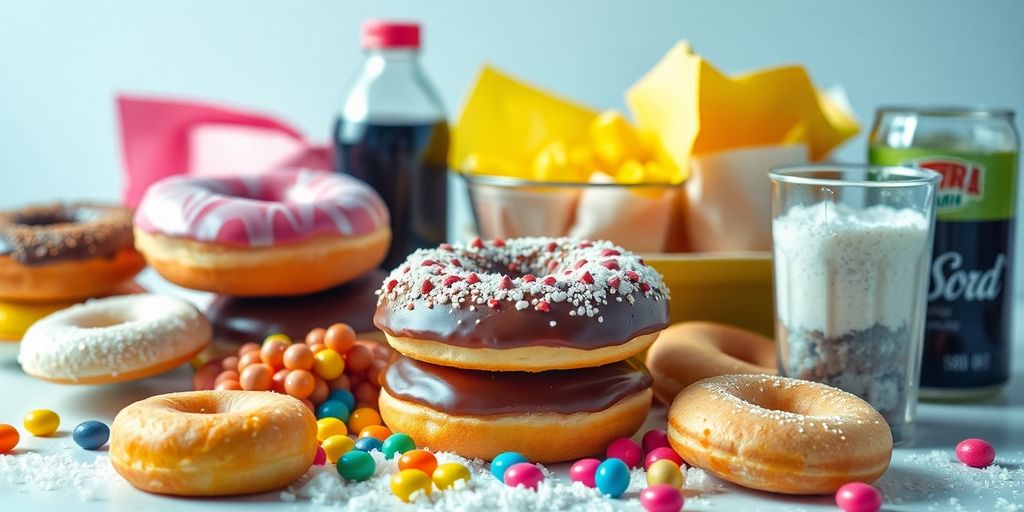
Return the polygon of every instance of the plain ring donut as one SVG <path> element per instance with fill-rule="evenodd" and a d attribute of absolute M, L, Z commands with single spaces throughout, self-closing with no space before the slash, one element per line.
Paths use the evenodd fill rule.
<path fill-rule="evenodd" d="M 668 414 L 668 433 L 670 445 L 689 463 L 702 468 L 726 480 L 748 488 L 788 494 L 827 494 L 852 481 L 871 483 L 881 476 L 889 466 L 893 448 L 890 428 L 881 415 L 866 402 L 854 395 L 823 384 L 776 376 L 760 375 L 729 375 L 705 379 L 686 388 L 673 401 Z"/>
<path fill-rule="evenodd" d="M 656 398 L 666 404 L 670 403 L 680 391 L 697 381 L 713 376 L 739 374 L 776 374 L 776 364 L 775 345 L 771 339 L 750 331 L 726 325 L 707 322 L 686 322 L 673 325 L 663 331 L 648 352 L 646 362 L 654 378 L 653 390 Z"/>
<path fill-rule="evenodd" d="M 315 417 L 303 403 L 288 395 L 255 391 L 194 391 L 155 396 L 132 404 L 120 411 L 113 421 L 110 442 L 110 458 L 115 470 L 135 487 L 153 493 L 186 496 L 211 496 L 256 493 L 281 488 L 303 475 L 311 466 L 317 446 Z"/>
<path fill-rule="evenodd" d="M 33 324 L 26 332 L 20 345 L 18 361 L 26 373 L 40 379 L 67 384 L 92 384 L 118 382 L 139 379 L 167 371 L 188 361 L 202 350 L 211 341 L 212 329 L 207 319 L 186 301 L 168 295 L 138 294 L 91 300 L 53 313 Z"/>

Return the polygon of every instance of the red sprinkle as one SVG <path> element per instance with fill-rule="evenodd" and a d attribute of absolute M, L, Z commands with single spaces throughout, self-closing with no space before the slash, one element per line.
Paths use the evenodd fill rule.
<path fill-rule="evenodd" d="M 594 280 L 591 274 L 590 273 L 585 271 L 582 275 L 581 278 L 582 281 L 587 284 L 593 284 Z"/>
<path fill-rule="evenodd" d="M 439 245 L 439 249 L 447 251 L 451 251 L 453 249 L 452 248 L 451 244 L 447 243 L 442 243 Z"/>
<path fill-rule="evenodd" d="M 554 242 L 550 242 L 547 246 L 546 248 L 547 252 L 553 252 L 557 249 L 558 245 Z"/>
<path fill-rule="evenodd" d="M 445 278 L 444 283 L 445 286 L 450 286 L 455 283 L 461 280 L 461 278 L 457 276 L 452 275 Z"/>
<path fill-rule="evenodd" d="M 645 266 L 647 266 L 646 265 L 642 257 L 638 257 L 637 260 L 638 261 L 640 265 Z"/>
<path fill-rule="evenodd" d="M 535 275 L 529 274 L 525 274 L 522 278 L 523 282 L 534 282 L 536 279 Z"/>
<path fill-rule="evenodd" d="M 512 280 L 508 275 L 504 275 L 499 286 L 500 289 L 504 289 L 508 290 L 513 288 L 513 284 Z"/>
<path fill-rule="evenodd" d="M 513 272 L 519 272 L 520 268 L 521 268 L 520 264 L 515 262 L 511 262 L 508 266 L 509 270 Z"/>
<path fill-rule="evenodd" d="M 425 279 L 421 287 L 421 291 L 424 295 L 428 293 L 433 289 L 433 285 L 429 279 Z"/>
<path fill-rule="evenodd" d="M 617 270 L 620 268 L 618 262 L 615 260 L 606 260 L 601 263 L 601 265 L 610 270 Z"/>
<path fill-rule="evenodd" d="M 616 290 L 620 287 L 621 281 L 618 277 L 614 277 L 610 279 L 609 278 L 608 285 L 609 287 Z"/>
<path fill-rule="evenodd" d="M 577 261 L 574 267 L 576 269 L 578 269 L 587 264 L 589 262 L 585 259 L 580 259 L 582 260 Z"/>
<path fill-rule="evenodd" d="M 628 279 L 633 282 L 637 282 L 640 278 L 639 274 L 634 271 L 626 271 L 625 274 Z"/>
<path fill-rule="evenodd" d="M 554 276 L 549 275 L 544 278 L 542 282 L 546 285 L 550 286 L 554 286 L 556 284 L 557 280 Z"/>
<path fill-rule="evenodd" d="M 484 244 L 482 240 L 480 238 L 476 238 L 471 241 L 470 246 L 477 249 L 481 249 L 484 248 Z"/>
<path fill-rule="evenodd" d="M 558 265 L 558 262 L 554 260 L 550 260 L 547 266 L 549 272 L 554 272 Z"/>
<path fill-rule="evenodd" d="M 398 281 L 393 279 L 387 282 L 386 288 L 387 292 L 391 292 L 397 285 Z"/>
<path fill-rule="evenodd" d="M 452 258 L 451 263 L 454 266 L 458 267 L 462 267 L 461 261 L 460 260 L 456 258 Z"/>
<path fill-rule="evenodd" d="M 578 247 L 581 248 L 588 248 L 592 247 L 592 243 L 588 241 L 583 241 L 579 243 Z"/>
<path fill-rule="evenodd" d="M 434 260 L 429 259 L 425 259 L 421 264 L 421 266 L 426 266 L 439 265 L 439 263 Z"/>
<path fill-rule="evenodd" d="M 469 284 L 475 284 L 479 282 L 479 278 L 476 273 L 470 273 L 467 277 L 466 282 Z"/>
<path fill-rule="evenodd" d="M 540 301 L 535 305 L 535 310 L 543 312 L 548 312 L 550 311 L 550 307 L 548 302 L 544 301 Z"/>
<path fill-rule="evenodd" d="M 410 272 L 411 268 L 408 266 L 404 266 L 403 269 L 403 273 L 407 273 Z"/>
<path fill-rule="evenodd" d="M 618 251 L 614 249 L 606 249 L 608 248 L 601 250 L 601 255 L 605 257 L 612 256 L 618 256 L 622 254 Z"/>
<path fill-rule="evenodd" d="M 651 290 L 651 286 L 648 283 L 644 282 L 645 283 L 640 283 L 639 287 L 642 292 L 645 293 Z"/>
<path fill-rule="evenodd" d="M 500 238 L 497 238 L 492 241 L 492 245 L 495 247 L 503 247 L 506 245 L 505 244 L 504 240 Z"/>
<path fill-rule="evenodd" d="M 493 309 L 497 309 L 499 305 L 500 301 L 496 298 L 492 298 L 487 301 L 488 306 L 492 308 Z"/>

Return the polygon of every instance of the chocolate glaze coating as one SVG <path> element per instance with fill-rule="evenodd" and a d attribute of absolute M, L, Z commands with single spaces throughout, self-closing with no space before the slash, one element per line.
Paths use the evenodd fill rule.
<path fill-rule="evenodd" d="M 385 274 L 379 270 L 374 270 L 353 281 L 325 291 L 302 296 L 245 298 L 218 296 L 208 306 L 206 312 L 213 326 L 215 339 L 235 343 L 260 342 L 270 334 L 283 333 L 294 339 L 303 339 L 312 328 L 326 328 L 335 323 L 341 322 L 349 324 L 358 334 L 377 331 L 372 321 L 377 299 L 375 292 Z"/>
<path fill-rule="evenodd" d="M 40 265 L 58 262 L 114 257 L 120 250 L 133 247 L 131 211 L 123 206 L 88 203 L 55 203 L 0 212 L 0 256 L 9 256 L 15 261 L 24 265 Z"/>
<path fill-rule="evenodd" d="M 386 371 L 382 378 L 382 386 L 392 397 L 416 403 L 454 415 L 488 416 L 505 414 L 544 413 L 572 414 L 579 412 L 597 412 L 605 410 L 625 398 L 650 387 L 653 379 L 645 366 L 636 359 L 632 359 L 599 367 L 571 370 L 559 370 L 535 373 L 521 372 L 493 372 L 459 369 L 429 364 L 400 356 Z"/>

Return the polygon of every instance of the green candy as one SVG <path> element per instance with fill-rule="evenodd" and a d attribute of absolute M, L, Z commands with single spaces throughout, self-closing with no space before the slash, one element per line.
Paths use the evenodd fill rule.
<path fill-rule="evenodd" d="M 395 433 L 386 438 L 382 445 L 381 450 L 384 454 L 386 459 L 391 459 L 397 454 L 401 454 L 416 449 L 416 445 L 412 438 L 406 434 L 402 433 Z"/>
<path fill-rule="evenodd" d="M 343 478 L 349 481 L 363 481 L 369 479 L 375 473 L 375 462 L 373 458 L 369 453 L 361 451 L 354 450 L 344 454 L 337 462 L 337 471 Z"/>

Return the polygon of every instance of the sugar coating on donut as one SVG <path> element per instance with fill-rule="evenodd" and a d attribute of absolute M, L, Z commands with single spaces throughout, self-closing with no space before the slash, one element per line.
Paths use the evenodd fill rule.
<path fill-rule="evenodd" d="M 568 303 L 575 307 L 568 314 L 604 322 L 600 308 L 613 300 L 632 304 L 640 296 L 658 301 L 669 299 L 668 290 L 658 272 L 646 265 L 640 257 L 607 241 L 590 241 L 567 238 L 526 237 L 517 239 L 484 241 L 476 239 L 467 244 L 443 244 L 435 249 L 421 249 L 409 256 L 404 264 L 393 270 L 380 288 L 378 308 L 448 307 L 474 309 L 484 307 L 499 310 L 503 308 L 528 309 L 543 313 L 548 313 L 553 303 Z"/>

